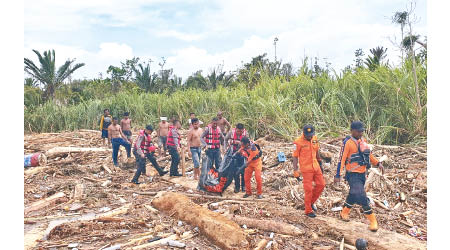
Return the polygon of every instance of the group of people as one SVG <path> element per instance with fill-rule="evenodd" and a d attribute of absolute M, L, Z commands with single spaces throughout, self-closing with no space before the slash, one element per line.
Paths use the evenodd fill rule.
<path fill-rule="evenodd" d="M 262 165 L 261 154 L 259 146 L 250 140 L 247 132 L 243 124 L 239 123 L 233 128 L 220 111 L 208 125 L 202 128 L 203 122 L 196 118 L 194 113 L 190 113 L 189 130 L 186 137 L 188 153 L 193 160 L 194 170 L 194 178 L 198 179 L 200 175 L 201 155 L 204 150 L 207 158 L 213 168 L 217 169 L 221 166 L 222 154 L 226 151 L 243 156 L 246 160 L 246 166 L 234 175 L 235 188 L 234 193 L 245 192 L 244 198 L 252 196 L 251 181 L 254 172 L 257 189 L 257 198 L 262 199 Z M 107 138 L 113 149 L 113 164 L 117 165 L 117 155 L 120 145 L 124 146 L 127 152 L 127 156 L 131 157 L 131 147 L 136 160 L 137 170 L 131 182 L 139 184 L 138 180 L 141 174 L 146 174 L 145 164 L 147 159 L 151 162 L 161 177 L 169 172 L 171 176 L 182 176 L 178 171 L 180 159 L 180 151 L 182 147 L 180 134 L 181 122 L 175 118 L 168 122 L 166 117 L 162 117 L 156 132 L 159 140 L 159 147 L 153 146 L 152 139 L 153 128 L 150 124 L 140 131 L 134 145 L 131 139 L 131 120 L 128 113 L 124 113 L 124 118 L 118 124 L 118 118 L 111 116 L 106 108 L 100 122 L 102 132 L 103 144 Z M 355 204 L 362 206 L 365 215 L 370 222 L 369 230 L 377 231 L 378 225 L 376 218 L 372 210 L 364 188 L 367 170 L 374 165 L 384 172 L 383 164 L 373 156 L 366 141 L 362 136 L 364 131 L 364 124 L 359 121 L 355 121 L 351 123 L 351 134 L 344 139 L 341 149 L 334 182 L 339 184 L 342 173 L 345 168 L 345 179 L 350 187 L 349 193 L 346 198 L 340 217 L 343 221 L 349 221 L 349 213 Z M 295 148 L 292 155 L 293 176 L 303 182 L 304 196 L 304 212 L 307 216 L 312 218 L 316 217 L 317 208 L 315 204 L 323 191 L 326 184 L 323 175 L 323 166 L 319 151 L 319 142 L 312 125 L 305 125 L 301 136 L 294 141 Z M 165 155 L 167 150 L 171 157 L 170 171 L 166 171 L 158 165 L 154 153 L 158 150 L 160 156 Z"/>
<path fill-rule="evenodd" d="M 346 198 L 343 208 L 340 214 L 340 218 L 345 221 L 349 221 L 349 215 L 351 210 L 355 204 L 362 206 L 365 215 L 370 222 L 369 230 L 374 231 L 378 231 L 378 224 L 375 216 L 371 208 L 369 200 L 364 190 L 367 170 L 373 166 L 377 166 L 384 174 L 384 168 L 381 162 L 376 159 L 371 152 L 366 140 L 362 136 L 365 130 L 363 122 L 358 121 L 353 121 L 350 126 L 351 132 L 344 140 L 341 148 L 334 182 L 339 184 L 342 174 L 345 168 L 345 179 L 348 183 L 350 187 L 349 193 Z M 303 179 L 305 214 L 312 218 L 316 217 L 317 208 L 315 204 L 325 187 L 325 181 L 323 175 L 322 159 L 319 154 L 319 143 L 315 133 L 314 127 L 309 125 L 304 126 L 302 135 L 294 141 L 295 148 L 292 157 L 292 161 L 294 170 L 293 176 L 299 179 L 301 174 Z"/>

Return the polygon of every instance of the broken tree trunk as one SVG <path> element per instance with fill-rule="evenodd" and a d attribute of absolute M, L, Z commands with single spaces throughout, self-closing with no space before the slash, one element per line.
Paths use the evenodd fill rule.
<path fill-rule="evenodd" d="M 226 249 L 243 249 L 247 248 L 249 244 L 246 238 L 246 234 L 239 226 L 239 225 L 220 214 L 211 211 L 194 203 L 186 196 L 181 194 L 170 192 L 162 192 L 153 199 L 152 204 L 155 208 L 168 214 L 170 214 L 192 225 L 197 226 L 202 234 L 203 234 L 215 244 L 220 247 Z"/>
<path fill-rule="evenodd" d="M 65 195 L 62 191 L 51 196 L 41 200 L 37 201 L 33 203 L 29 206 L 25 208 L 25 214 L 27 214 L 33 211 L 35 211 L 46 207 L 50 205 L 55 203 L 58 199 L 65 197 Z"/>
<path fill-rule="evenodd" d="M 359 238 L 363 238 L 367 240 L 372 248 L 382 250 L 396 249 L 399 250 L 405 249 L 411 250 L 422 249 L 426 249 L 426 243 L 422 242 L 415 238 L 405 235 L 383 229 L 383 224 L 378 225 L 381 226 L 376 233 L 369 231 L 368 225 L 356 221 L 344 222 L 338 219 L 330 217 L 316 217 L 316 222 L 328 227 L 329 230 L 345 237 L 345 242 L 352 244 Z"/>
<path fill-rule="evenodd" d="M 54 157 L 58 155 L 71 153 L 90 152 L 109 152 L 113 151 L 111 149 L 99 148 L 90 148 L 72 147 L 55 147 L 50 149 L 46 152 L 47 158 L 49 158 Z"/>
<path fill-rule="evenodd" d="M 262 220 L 245 217 L 234 215 L 236 216 L 229 216 L 230 220 L 231 219 L 241 226 L 244 225 L 251 228 L 256 228 L 264 231 L 273 232 L 286 235 L 299 236 L 304 234 L 304 231 L 290 224 L 279 221 L 267 220 Z"/>

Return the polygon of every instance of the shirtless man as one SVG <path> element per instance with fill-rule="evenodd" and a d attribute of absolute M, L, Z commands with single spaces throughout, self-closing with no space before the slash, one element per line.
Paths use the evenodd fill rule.
<path fill-rule="evenodd" d="M 200 174 L 200 170 L 201 146 L 201 142 L 200 138 L 203 132 L 203 128 L 199 128 L 199 122 L 198 118 L 192 118 L 191 123 L 192 121 L 192 127 L 189 131 L 187 135 L 187 146 L 190 150 L 188 154 L 192 158 L 194 165 L 194 179 L 197 180 Z"/>
<path fill-rule="evenodd" d="M 227 134 L 229 130 L 231 127 L 230 123 L 227 120 L 227 119 L 223 117 L 223 112 L 221 111 L 220 110 L 217 114 L 217 118 L 219 119 L 217 124 L 221 131 L 223 136 L 221 140 L 221 144 L 223 144 L 223 139 Z M 224 148 L 221 148 L 221 152 L 223 153 L 224 152 Z M 225 128 L 225 127 L 227 127 L 226 131 Z"/>
<path fill-rule="evenodd" d="M 124 146 L 127 152 L 127 157 L 130 158 L 131 156 L 131 143 L 129 143 L 127 138 L 123 133 L 121 127 L 118 123 L 118 118 L 114 117 L 112 121 L 112 123 L 108 128 L 108 132 L 109 140 L 111 141 L 113 150 L 112 153 L 113 162 L 115 166 L 118 166 L 118 162 L 117 158 L 120 145 Z"/>
<path fill-rule="evenodd" d="M 194 128 L 193 127 L 192 121 L 195 117 L 196 119 L 196 117 L 195 113 L 191 112 L 190 115 L 190 119 L 188 120 L 189 128 L 190 129 Z M 203 123 L 202 121 L 198 119 L 199 125 L 199 126 L 203 124 Z"/>
<path fill-rule="evenodd" d="M 129 112 L 125 112 L 124 114 L 124 118 L 121 120 L 120 125 L 123 132 L 126 136 L 129 142 L 132 143 L 132 139 L 131 124 L 131 119 L 129 117 Z"/>
<path fill-rule="evenodd" d="M 168 131 L 169 133 L 169 128 L 170 124 L 167 121 L 167 117 L 161 117 L 161 121 L 159 124 L 158 131 L 157 129 L 157 134 L 159 141 L 159 149 L 158 147 L 159 156 L 161 156 L 161 148 L 163 148 L 164 155 L 166 155 L 167 144 L 166 146 Z"/>

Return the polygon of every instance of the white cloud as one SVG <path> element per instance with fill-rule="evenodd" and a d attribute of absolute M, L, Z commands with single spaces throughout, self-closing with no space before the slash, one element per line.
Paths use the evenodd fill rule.
<path fill-rule="evenodd" d="M 187 42 L 194 41 L 195 41 L 203 39 L 206 36 L 203 34 L 193 34 L 185 33 L 174 30 L 163 30 L 155 32 L 155 35 L 158 37 L 171 37 L 184 41 L 189 41 Z"/>
<path fill-rule="evenodd" d="M 56 49 L 58 64 L 70 57 L 87 64 L 76 73 L 74 77 L 97 77 L 99 72 L 105 72 L 109 65 L 119 65 L 120 61 L 134 57 L 155 59 L 150 52 L 135 55 L 133 51 L 147 50 L 124 44 L 114 43 L 115 39 L 107 37 L 91 37 L 98 46 L 95 50 L 45 42 L 47 38 L 38 36 L 40 31 L 47 31 L 56 34 L 61 31 L 72 31 L 76 37 L 77 31 L 96 24 L 104 26 L 126 26 L 131 28 L 142 27 L 158 38 L 176 38 L 170 43 L 176 48 L 171 51 L 158 51 L 153 53 L 166 55 L 167 61 L 165 68 L 174 68 L 174 73 L 185 78 L 200 69 L 206 72 L 220 64 L 224 64 L 224 70 L 234 70 L 243 63 L 249 62 L 251 58 L 264 53 L 272 60 L 274 56 L 273 39 L 276 35 L 279 39 L 277 46 L 277 57 L 285 62 L 290 62 L 299 67 L 303 56 L 318 57 L 323 66 L 324 57 L 337 71 L 353 63 L 355 49 L 362 48 L 368 54 L 370 48 L 381 46 L 388 47 L 388 54 L 390 62 L 398 62 L 399 53 L 388 39 L 400 34 L 400 28 L 391 24 L 389 18 L 394 12 L 406 7 L 406 2 L 399 0 L 368 2 L 354 0 L 342 1 L 294 1 L 240 0 L 215 1 L 211 4 L 199 3 L 204 8 L 180 9 L 173 12 L 176 18 L 189 18 L 190 11 L 196 11 L 196 19 L 201 23 L 186 23 L 190 28 L 190 33 L 180 29 L 184 26 L 164 16 L 164 8 L 159 8 L 157 3 L 168 2 L 161 0 L 150 1 L 132 0 L 125 4 L 118 0 L 89 1 L 85 0 L 67 2 L 55 0 L 31 1 L 25 0 L 25 31 L 34 33 L 25 39 L 26 56 L 35 59 L 31 49 Z M 415 33 L 426 35 L 426 13 L 421 8 L 416 13 L 422 13 L 421 22 L 415 25 Z M 231 48 L 223 46 L 230 37 L 233 42 L 241 40 L 241 44 Z M 384 5 L 399 6 L 399 9 L 385 9 Z M 155 4 L 151 9 L 143 7 L 150 3 Z M 163 40 L 154 39 L 151 43 L 158 44 Z M 423 7 L 424 1 L 419 1 L 418 5 Z M 203 47 L 206 42 L 209 46 Z"/>
<path fill-rule="evenodd" d="M 25 47 L 24 56 L 32 60 L 38 65 L 37 55 L 31 50 L 33 49 L 38 50 L 41 54 L 46 50 L 55 49 L 56 64 L 58 68 L 61 65 L 68 59 L 76 59 L 75 63 L 84 63 L 87 64 L 76 71 L 72 77 L 81 79 L 85 77 L 90 78 L 98 77 L 100 71 L 105 78 L 106 71 L 109 65 L 119 66 L 121 61 L 124 61 L 133 57 L 133 51 L 131 47 L 125 44 L 109 43 L 103 43 L 99 45 L 99 51 L 91 52 L 80 48 L 55 44 L 33 43 L 35 44 L 26 44 Z"/>

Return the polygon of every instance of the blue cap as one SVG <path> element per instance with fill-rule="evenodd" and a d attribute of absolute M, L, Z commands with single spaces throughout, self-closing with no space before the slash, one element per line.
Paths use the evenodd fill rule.
<path fill-rule="evenodd" d="M 315 130 L 313 126 L 311 125 L 305 125 L 303 128 L 303 135 L 306 136 L 311 136 L 315 135 Z"/>
<path fill-rule="evenodd" d="M 356 130 L 360 132 L 364 132 L 365 128 L 364 129 L 364 124 L 360 121 L 353 121 L 351 124 L 351 130 Z"/>

